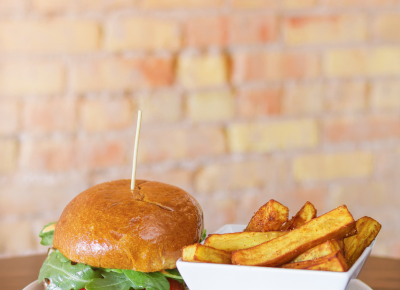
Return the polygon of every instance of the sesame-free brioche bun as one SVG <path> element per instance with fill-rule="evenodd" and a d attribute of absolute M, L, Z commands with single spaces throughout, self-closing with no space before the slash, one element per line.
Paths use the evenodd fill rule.
<path fill-rule="evenodd" d="M 137 180 L 134 192 L 130 188 L 131 180 L 118 180 L 100 184 L 83 191 L 68 204 L 62 213 L 55 230 L 53 242 L 54 247 L 73 262 L 88 264 L 94 267 L 121 269 L 129 269 L 144 272 L 151 272 L 176 268 L 175 263 L 180 258 L 183 247 L 199 241 L 203 228 L 203 215 L 201 207 L 193 197 L 180 188 L 163 183 L 151 181 Z"/>

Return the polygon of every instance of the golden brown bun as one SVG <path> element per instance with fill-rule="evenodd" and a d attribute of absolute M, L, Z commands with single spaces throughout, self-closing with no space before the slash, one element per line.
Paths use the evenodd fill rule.
<path fill-rule="evenodd" d="M 200 206 L 194 198 L 183 190 L 177 187 L 158 182 L 137 180 L 134 192 L 130 190 L 130 180 L 118 180 L 100 184 L 86 190 L 74 198 L 65 208 L 56 226 L 53 243 L 54 247 L 72 261 L 97 267 L 121 269 L 131 269 L 143 272 L 151 272 L 175 268 L 175 262 L 181 255 L 182 247 L 199 241 L 203 227 L 203 214 Z"/>

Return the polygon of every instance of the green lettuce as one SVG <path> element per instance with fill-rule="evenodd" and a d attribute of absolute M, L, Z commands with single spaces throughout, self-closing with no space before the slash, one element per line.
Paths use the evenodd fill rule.
<path fill-rule="evenodd" d="M 128 270 L 101 268 L 97 268 L 81 263 L 73 263 L 58 250 L 54 250 L 48 256 L 44 262 L 40 270 L 38 279 L 40 283 L 46 278 L 50 282 L 47 287 L 48 290 L 63 290 L 80 289 L 84 288 L 88 290 L 128 290 L 132 289 L 163 290 L 169 290 L 170 287 L 167 278 L 171 278 L 183 283 L 183 279 L 177 269 L 167 270 L 159 272 L 146 273 L 132 270 Z M 53 241 L 54 230 L 45 232 L 42 231 L 50 225 L 57 223 L 53 222 L 46 225 L 42 230 L 38 236 L 42 238 L 41 245 L 51 245 Z"/>
<path fill-rule="evenodd" d="M 45 246 L 52 245 L 53 243 L 54 230 L 49 231 L 45 232 L 42 232 L 46 229 L 45 228 L 49 226 L 58 223 L 56 222 L 52 222 L 44 226 L 40 233 L 39 234 L 39 238 L 40 236 L 41 240 L 40 244 Z"/>
<path fill-rule="evenodd" d="M 81 263 L 74 264 L 59 251 L 55 250 L 47 257 L 40 270 L 38 281 L 41 282 L 45 278 L 50 281 L 47 290 L 65 290 L 86 288 L 88 290 L 103 290 L 107 289 L 114 290 L 145 289 L 150 290 L 169 290 L 169 283 L 166 277 L 184 282 L 177 269 L 167 270 L 163 271 L 163 273 L 159 272 L 146 273 L 132 270 L 108 269 L 104 268 L 97 268 Z"/>

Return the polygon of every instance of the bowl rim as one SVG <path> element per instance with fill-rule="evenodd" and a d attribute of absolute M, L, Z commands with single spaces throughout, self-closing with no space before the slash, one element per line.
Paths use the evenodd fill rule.
<path fill-rule="evenodd" d="M 324 276 L 347 277 L 345 276 L 352 277 L 353 275 L 359 267 L 361 263 L 364 263 L 368 257 L 370 252 L 375 244 L 376 239 L 374 239 L 370 245 L 365 249 L 361 255 L 348 271 L 344 272 L 323 271 L 315 270 L 291 269 L 274 267 L 253 266 L 243 265 L 221 264 L 198 262 L 194 263 L 197 265 L 206 265 L 218 268 L 222 267 L 226 269 L 228 267 L 240 267 L 248 269 L 260 269 L 260 271 L 267 271 L 272 273 L 279 272 L 283 270 L 289 273 L 295 271 L 297 274 L 299 270 L 303 270 L 304 275 L 317 275 Z M 212 234 L 221 234 L 220 232 L 224 230 L 224 228 L 231 226 L 237 227 L 241 227 L 245 228 L 247 225 L 237 224 L 225 224 Z M 183 261 L 181 256 L 176 263 L 187 265 L 188 264 L 193 264 L 193 262 L 189 262 Z"/>

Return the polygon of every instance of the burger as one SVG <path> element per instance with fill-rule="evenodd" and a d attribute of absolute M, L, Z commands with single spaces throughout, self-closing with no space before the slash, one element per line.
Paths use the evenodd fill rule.
<path fill-rule="evenodd" d="M 190 195 L 180 188 L 159 182 L 140 180 L 136 180 L 134 191 L 130 189 L 131 180 L 117 180 L 100 184 L 90 188 L 77 195 L 66 207 L 57 222 L 46 225 L 39 235 L 42 239 L 41 244 L 46 245 L 54 244 L 40 270 L 39 279 L 48 290 L 59 290 L 82 289 L 91 290 L 106 289 L 119 290 L 140 289 L 155 290 L 184 289 L 184 283 L 175 266 L 176 262 L 181 256 L 182 248 L 199 241 L 203 233 L 203 214 L 199 203 Z"/>

